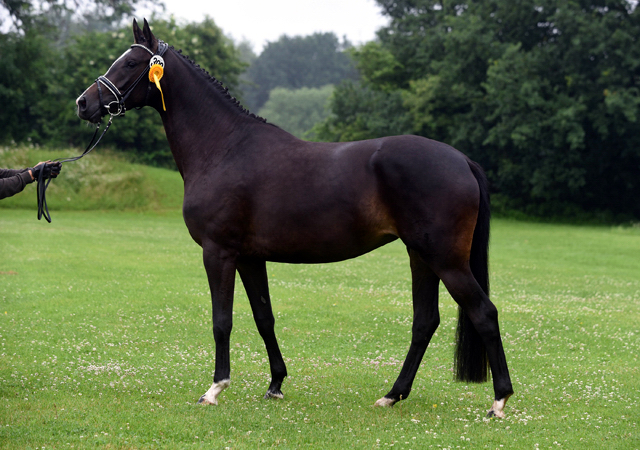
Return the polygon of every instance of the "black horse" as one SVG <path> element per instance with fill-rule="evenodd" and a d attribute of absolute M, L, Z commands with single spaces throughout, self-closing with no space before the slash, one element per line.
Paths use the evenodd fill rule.
<path fill-rule="evenodd" d="M 438 287 L 441 280 L 460 307 L 455 360 L 457 380 L 486 382 L 490 365 L 496 399 L 487 415 L 504 416 L 504 405 L 513 392 L 499 330 L 497 310 L 488 297 L 489 202 L 486 179 L 480 167 L 457 150 L 445 144 L 416 136 L 399 136 L 347 143 L 316 143 L 303 141 L 243 109 L 220 83 L 175 50 L 153 36 L 146 19 L 142 31 L 134 19 L 133 28 L 135 43 L 107 71 L 77 99 L 78 117 L 97 124 L 105 114 L 117 115 L 134 107 L 150 106 L 159 111 L 176 164 L 184 181 L 183 216 L 192 238 L 201 246 L 212 297 L 213 334 L 216 348 L 215 371 L 211 388 L 200 398 L 199 403 L 216 404 L 219 393 L 230 385 L 230 363 L 229 352 L 235 273 L 239 273 L 249 299 L 255 321 L 268 353 L 272 379 L 265 397 L 283 398 L 281 386 L 287 372 L 274 332 L 274 322 L 267 280 L 266 261 L 293 263 L 327 263 L 353 258 L 400 238 L 408 249 L 413 287 L 413 316 L 412 339 L 404 365 L 391 391 L 374 404 L 386 407 L 408 397 L 415 376 L 429 342 L 439 324 Z M 159 86 L 153 76 L 160 69 L 149 65 L 161 65 Z"/>

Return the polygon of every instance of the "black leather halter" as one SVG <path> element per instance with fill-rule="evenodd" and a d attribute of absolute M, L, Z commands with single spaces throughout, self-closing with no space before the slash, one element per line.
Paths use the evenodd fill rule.
<path fill-rule="evenodd" d="M 97 124 L 94 134 L 90 142 L 82 154 L 78 156 L 64 159 L 60 158 L 54 160 L 51 162 L 72 162 L 80 159 L 92 151 L 98 144 L 109 128 L 114 117 L 123 116 L 126 110 L 125 103 L 130 94 L 145 77 L 148 77 L 150 67 L 148 66 L 138 77 L 123 93 L 105 76 L 99 76 L 96 81 L 101 107 L 105 109 L 110 116 L 109 121 L 99 138 L 94 142 L 100 127 L 101 122 Z M 51 223 L 51 218 L 46 200 L 46 190 L 52 179 L 53 178 L 43 179 L 44 170 L 41 169 L 37 183 L 38 220 L 44 217 L 47 222 Z M 158 55 L 163 56 L 168 48 L 168 44 L 158 39 L 158 47 L 155 53 L 145 46 L 140 44 L 133 44 L 130 48 L 139 47 L 150 53 L 151 57 Z M 114 95 L 115 100 L 107 104 L 103 100 L 101 85 L 102 84 Z M 147 93 L 147 100 L 151 89 L 151 82 L 149 82 Z M 112 110 L 114 104 L 116 109 Z"/>
<path fill-rule="evenodd" d="M 148 66 L 138 77 L 122 94 L 119 89 L 104 75 L 100 76 L 96 79 L 97 88 L 101 106 L 113 117 L 124 115 L 126 111 L 125 103 L 132 92 L 142 80 L 148 76 L 150 67 Z M 168 48 L 167 44 L 159 40 L 156 53 L 154 53 L 148 48 L 141 44 L 133 44 L 130 48 L 138 47 L 147 51 L 152 57 L 156 55 L 163 56 Z M 103 98 L 101 84 L 105 86 L 116 99 L 106 104 Z M 148 86 L 150 90 L 151 85 Z M 149 92 L 148 90 L 147 97 Z"/>

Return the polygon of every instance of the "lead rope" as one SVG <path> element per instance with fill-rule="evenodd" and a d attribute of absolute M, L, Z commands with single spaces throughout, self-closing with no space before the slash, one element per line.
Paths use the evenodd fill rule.
<path fill-rule="evenodd" d="M 37 194 L 38 216 L 39 221 L 43 216 L 47 222 L 51 223 L 51 218 L 46 199 L 46 191 L 52 179 L 51 177 L 44 179 L 44 168 L 40 170 L 37 181 Z M 68 162 L 73 162 L 78 160 L 90 153 L 98 144 L 109 128 L 112 122 L 113 116 L 111 114 L 109 121 L 99 138 L 94 142 L 100 127 L 100 123 L 98 123 L 91 140 L 87 147 L 81 155 L 74 157 L 64 159 L 60 158 L 51 161 L 63 163 Z"/>

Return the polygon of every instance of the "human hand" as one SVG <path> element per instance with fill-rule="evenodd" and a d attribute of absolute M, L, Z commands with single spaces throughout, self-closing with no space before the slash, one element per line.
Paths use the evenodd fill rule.
<path fill-rule="evenodd" d="M 60 162 L 53 162 L 49 161 L 43 162 L 38 163 L 35 167 L 29 170 L 31 175 L 34 180 L 39 178 L 42 171 L 42 179 L 55 178 L 60 173 L 62 165 Z"/>
<path fill-rule="evenodd" d="M 62 163 L 58 161 L 54 162 L 52 162 L 48 161 L 45 166 L 45 174 L 44 172 L 45 177 L 55 178 L 60 174 L 62 166 Z"/>

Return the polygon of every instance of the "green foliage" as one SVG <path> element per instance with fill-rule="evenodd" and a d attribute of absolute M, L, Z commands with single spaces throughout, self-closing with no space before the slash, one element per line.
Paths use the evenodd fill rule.
<path fill-rule="evenodd" d="M 75 28 L 82 27 L 89 29 L 99 27 L 111 28 L 121 22 L 123 17 L 130 16 L 137 4 L 142 2 L 138 0 L 0 0 L 0 11 L 7 15 L 13 30 L 37 30 L 41 33 L 48 31 L 52 33 L 65 33 L 69 27 Z M 4 28 L 8 28 L 5 24 Z"/>
<path fill-rule="evenodd" d="M 640 176 L 640 91 L 636 85 L 640 75 L 640 52 L 637 39 L 640 34 L 640 11 L 626 0 L 569 2 L 528 0 L 514 4 L 503 0 L 487 0 L 475 2 L 443 2 L 427 0 L 377 0 L 391 20 L 390 26 L 379 31 L 379 42 L 368 44 L 352 53 L 361 75 L 361 82 L 337 87 L 333 97 L 332 116 L 324 123 L 324 137 L 338 139 L 381 135 L 380 122 L 388 121 L 389 134 L 414 133 L 449 143 L 478 161 L 485 167 L 501 205 L 537 215 L 568 216 L 579 210 L 595 213 L 606 212 L 619 219 L 640 216 Z M 403 98 L 397 110 L 363 106 L 362 100 L 372 96 L 373 91 L 380 99 Z"/>
<path fill-rule="evenodd" d="M 234 90 L 238 89 L 239 76 L 246 68 L 246 64 L 240 61 L 240 52 L 235 46 L 232 40 L 228 39 L 210 16 L 205 16 L 201 22 L 180 25 L 173 18 L 169 21 L 159 20 L 152 20 L 152 30 L 156 36 L 178 49 L 182 49 L 184 53 L 204 68 L 213 76 L 225 84 L 229 89 Z"/>
<path fill-rule="evenodd" d="M 303 88 L 297 89 L 275 88 L 270 92 L 269 99 L 261 109 L 258 114 L 292 134 L 302 139 L 314 139 L 312 129 L 316 124 L 322 122 L 328 115 L 328 101 L 333 91 L 333 85 L 328 85 L 320 88 Z"/>
<path fill-rule="evenodd" d="M 384 91 L 392 91 L 403 85 L 405 81 L 404 76 L 404 68 L 390 51 L 383 47 L 380 42 L 373 41 L 365 44 L 358 49 L 352 48 L 349 53 L 354 60 L 357 68 L 363 80 L 368 84 L 374 86 L 378 89 Z"/>
<path fill-rule="evenodd" d="M 77 118 L 75 100 L 100 75 L 106 72 L 114 60 L 127 50 L 133 41 L 130 24 L 118 30 L 103 32 L 98 31 L 75 34 L 63 47 L 57 48 L 50 44 L 38 33 L 30 31 L 22 35 L 15 33 L 0 36 L 5 44 L 0 47 L 2 60 L 8 62 L 0 68 L 0 99 L 6 106 L 0 113 L 0 144 L 30 140 L 35 143 L 44 143 L 56 146 L 85 146 L 93 133 Z M 180 25 L 174 21 L 152 20 L 154 34 L 187 54 L 232 89 L 238 86 L 240 73 L 245 69 L 233 44 L 208 16 L 202 22 Z M 149 107 L 138 111 L 131 111 L 123 118 L 117 118 L 101 144 L 132 153 L 138 161 L 172 168 L 173 162 L 159 115 Z"/>
<path fill-rule="evenodd" d="M 22 37 L 18 33 L 0 34 L 0 105 L 0 142 L 35 140 L 39 139 L 41 135 L 38 124 L 40 117 L 37 105 L 42 98 L 42 93 L 46 92 L 49 67 L 52 59 L 47 52 L 42 52 L 42 48 L 47 48 L 47 42 L 45 38 L 29 29 Z"/>
<path fill-rule="evenodd" d="M 559 8 L 548 13 L 548 38 L 528 50 L 523 46 L 509 46 L 499 60 L 493 62 L 487 73 L 486 89 L 491 113 L 488 117 L 491 126 L 485 142 L 498 171 L 505 173 L 505 187 L 496 182 L 499 189 L 522 201 L 538 206 L 539 211 L 554 213 L 562 204 L 577 205 L 584 209 L 604 210 L 640 217 L 638 202 L 634 201 L 640 194 L 640 179 L 637 175 L 640 164 L 640 130 L 637 115 L 640 110 L 634 78 L 639 76 L 640 53 L 634 50 L 635 38 L 640 30 L 640 16 L 637 11 L 627 13 L 625 2 L 608 2 L 607 8 Z M 556 30 L 562 30 L 562 36 L 556 37 Z"/>
<path fill-rule="evenodd" d="M 270 377 L 266 352 L 237 276 L 231 342 L 231 387 L 222 393 L 218 407 L 197 405 L 196 400 L 211 386 L 215 355 L 211 326 L 211 302 L 200 248 L 190 239 L 179 210 L 170 214 L 60 211 L 52 224 L 38 222 L 30 211 L 2 210 L 0 214 L 0 256 L 0 295 L 0 447 L 12 450 L 34 448 L 128 449 L 311 448 L 315 449 L 436 448 L 536 449 L 543 448 L 627 449 L 637 447 L 640 398 L 638 313 L 640 229 L 546 225 L 494 220 L 491 259 L 493 300 L 499 309 L 501 332 L 515 392 L 507 404 L 505 420 L 484 419 L 494 394 L 490 383 L 468 385 L 454 382 L 451 371 L 457 306 L 443 290 L 440 297 L 441 323 L 428 348 L 409 397 L 392 408 L 372 408 L 374 401 L 389 391 L 400 370 L 411 338 L 411 274 L 405 247 L 397 241 L 363 257 L 335 264 L 304 265 L 268 264 L 276 332 L 289 372 L 283 386 L 284 400 L 263 400 Z"/>
<path fill-rule="evenodd" d="M 268 99 L 272 89 L 279 87 L 290 89 L 299 89 L 303 87 L 318 88 L 330 84 L 335 84 L 354 75 L 352 63 L 345 51 L 350 45 L 345 39 L 341 43 L 334 33 L 315 33 L 308 36 L 289 37 L 284 35 L 277 41 L 268 43 L 262 52 L 252 63 L 245 75 L 247 85 L 242 88 L 245 92 L 244 98 L 250 109 L 259 110 Z"/>
<path fill-rule="evenodd" d="M 404 134 L 411 131 L 410 120 L 403 107 L 402 93 L 396 91 L 390 92 L 377 91 L 356 82 L 346 81 L 336 88 L 331 99 L 331 108 L 332 112 L 325 122 L 317 125 L 315 129 L 319 139 L 333 141 L 347 141 L 367 139 L 399 134 Z"/>

